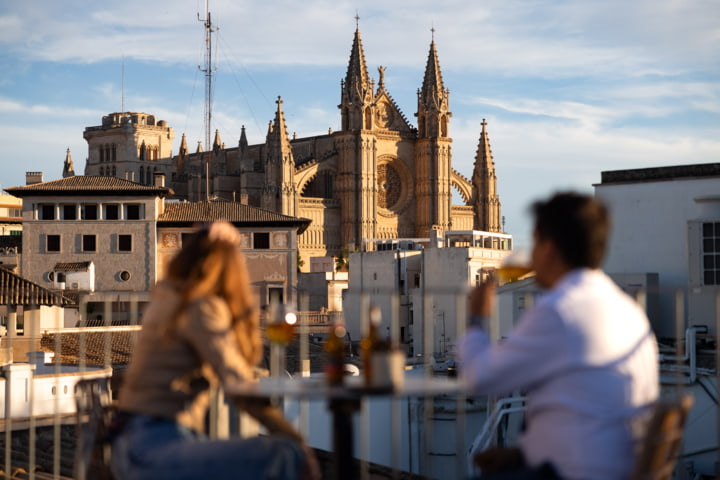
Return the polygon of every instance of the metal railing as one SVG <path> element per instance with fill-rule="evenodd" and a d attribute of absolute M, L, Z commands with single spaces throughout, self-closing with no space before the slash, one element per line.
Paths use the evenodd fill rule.
<path fill-rule="evenodd" d="M 75 445 L 74 386 L 82 378 L 107 376 L 127 363 L 137 334 L 141 305 L 132 301 L 122 320 L 127 326 L 114 326 L 113 307 L 109 302 L 95 307 L 95 314 L 102 313 L 104 327 L 64 328 L 62 315 L 55 314 L 51 323 L 40 317 L 39 307 L 30 305 L 20 309 L 15 306 L 5 306 L 5 322 L 13 321 L 24 328 L 8 328 L 0 340 L 3 375 L 0 392 L 3 430 L 0 436 L 0 469 L 7 475 L 22 467 L 28 478 L 70 478 Z M 505 407 L 504 399 L 488 414 L 486 399 L 458 395 L 433 398 L 401 400 L 370 399 L 363 402 L 357 421 L 359 425 L 356 456 L 361 459 L 362 478 L 369 478 L 371 469 L 386 465 L 389 479 L 403 471 L 434 478 L 462 477 L 468 470 L 469 458 L 478 447 L 488 445 L 503 416 L 520 408 L 516 405 Z M 416 288 L 401 297 L 394 292 L 368 288 L 355 297 L 353 311 L 362 332 L 368 325 L 367 311 L 370 303 L 382 305 L 389 323 L 388 336 L 403 345 L 416 361 L 413 369 L 419 375 L 447 374 L 457 338 L 464 334 L 465 293 L 447 288 L 436 292 Z M 716 338 L 703 329 L 691 328 L 685 333 L 687 313 L 677 306 L 675 344 L 663 350 L 665 371 L 677 375 L 677 384 L 687 389 L 692 384 L 711 393 L 704 404 L 709 416 L 697 417 L 701 422 L 713 417 L 720 433 L 720 417 L 717 413 L 718 362 Z M 327 436 L 329 417 L 324 404 L 310 401 L 300 402 L 288 400 L 282 404 L 287 414 L 318 448 L 331 449 Z M 227 406 L 219 392 L 211 412 L 211 434 L 219 437 L 257 433 L 257 427 Z M 324 331 L 343 314 L 336 312 L 312 312 L 304 310 L 297 313 L 303 340 L 315 331 Z M 313 375 L 322 373 L 309 367 L 312 355 L 320 355 L 307 344 L 297 350 L 302 368 L 290 373 Z M 718 295 L 715 310 L 708 317 L 709 327 L 720 332 L 720 299 Z M 700 364 L 696 358 L 710 347 L 715 349 L 715 364 Z M 684 459 L 696 462 L 696 471 L 701 467 L 700 455 L 689 452 Z M 37 353 L 25 358 L 22 351 L 54 353 L 54 358 Z M 388 448 L 380 448 L 377 438 L 387 440 Z M 687 296 L 676 296 L 676 301 L 685 306 Z M 81 305 L 79 311 L 87 311 L 87 306 Z"/>

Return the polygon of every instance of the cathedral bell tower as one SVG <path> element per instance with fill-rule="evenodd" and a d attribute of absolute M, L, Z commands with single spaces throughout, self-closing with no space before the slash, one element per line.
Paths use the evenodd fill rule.
<path fill-rule="evenodd" d="M 449 136 L 449 120 L 452 114 L 449 110 L 449 90 L 445 88 L 443 81 L 435 43 L 433 29 L 433 39 L 430 46 L 422 87 L 418 92 L 418 110 L 416 114 L 418 121 L 418 139 L 416 149 L 416 196 L 417 202 L 416 219 L 416 234 L 420 237 L 429 237 L 432 229 L 436 227 L 444 231 L 451 228 L 451 144 L 452 140 Z"/>
<path fill-rule="evenodd" d="M 494 163 L 487 132 L 487 122 L 483 119 L 480 138 L 476 154 L 472 179 L 473 193 L 472 204 L 474 208 L 474 216 L 473 229 L 491 232 L 501 232 L 500 217 L 500 202 L 496 187 L 497 180 Z"/>
<path fill-rule="evenodd" d="M 341 83 L 341 112 L 342 130 L 334 134 L 336 147 L 338 152 L 338 167 L 335 191 L 341 204 L 341 245 L 359 248 L 365 238 L 374 238 L 377 224 L 375 203 L 376 179 L 376 138 L 372 131 L 375 111 L 375 100 L 374 83 L 369 76 L 361 40 L 359 28 L 356 28 L 347 71 L 345 78 Z"/>

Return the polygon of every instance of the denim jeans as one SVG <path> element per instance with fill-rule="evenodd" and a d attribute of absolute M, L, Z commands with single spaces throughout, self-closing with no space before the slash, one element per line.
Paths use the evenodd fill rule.
<path fill-rule="evenodd" d="M 112 439 L 112 470 L 118 480 L 127 480 L 256 479 L 291 480 L 299 478 L 304 461 L 304 456 L 298 444 L 288 437 L 275 435 L 243 439 L 211 440 L 173 421 L 141 415 L 132 415 L 123 429 Z"/>

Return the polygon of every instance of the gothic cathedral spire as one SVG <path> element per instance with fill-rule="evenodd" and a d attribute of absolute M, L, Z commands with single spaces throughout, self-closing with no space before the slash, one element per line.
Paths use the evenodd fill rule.
<path fill-rule="evenodd" d="M 417 235 L 421 237 L 429 237 L 431 229 L 447 230 L 451 228 L 451 141 L 449 134 L 449 119 L 452 115 L 449 109 L 449 91 L 444 86 L 434 38 L 434 29 L 422 86 L 418 93 L 418 109 L 416 115 L 418 119 L 418 148 L 416 149 Z"/>
<path fill-rule="evenodd" d="M 501 204 L 496 189 L 496 175 L 494 163 L 486 127 L 487 123 L 483 118 L 481 133 L 475 159 L 472 181 L 473 189 L 473 204 L 475 212 L 473 229 L 491 232 L 501 232 L 500 215 Z"/>
<path fill-rule="evenodd" d="M 265 169 L 265 186 L 263 192 L 263 208 L 285 215 L 293 216 L 297 215 L 297 199 L 294 175 L 295 167 L 292 151 L 282 108 L 282 99 L 278 96 L 275 119 L 269 126 L 265 144 L 266 148 Z"/>
<path fill-rule="evenodd" d="M 368 116 L 370 103 L 372 104 L 374 93 L 374 86 L 369 76 L 361 40 L 359 28 L 356 28 L 347 71 L 345 78 L 341 83 L 341 102 L 340 106 L 342 121 L 342 130 L 360 130 L 370 128 Z"/>
<path fill-rule="evenodd" d="M 66 157 L 64 163 L 62 176 L 65 178 L 75 175 L 74 167 L 69 147 L 66 152 Z"/>
<path fill-rule="evenodd" d="M 430 47 L 422 87 L 418 92 L 418 136 L 422 138 L 429 137 L 448 137 L 448 123 L 452 114 L 449 110 L 449 90 L 445 88 L 440 67 L 436 46 L 433 38 Z"/>

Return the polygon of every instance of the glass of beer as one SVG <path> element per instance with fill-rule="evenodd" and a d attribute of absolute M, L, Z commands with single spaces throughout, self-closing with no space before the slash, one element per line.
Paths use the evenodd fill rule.
<path fill-rule="evenodd" d="M 500 279 L 505 283 L 513 282 L 518 280 L 532 272 L 530 256 L 527 250 L 517 249 L 519 250 L 513 250 L 508 256 L 504 258 L 501 264 L 496 270 L 497 273 Z"/>
<path fill-rule="evenodd" d="M 270 373 L 272 377 L 281 378 L 285 376 L 286 364 L 286 349 L 293 339 L 296 332 L 297 315 L 289 306 L 272 305 L 270 309 L 269 321 L 266 325 L 266 335 L 271 344 L 270 357 Z"/>

